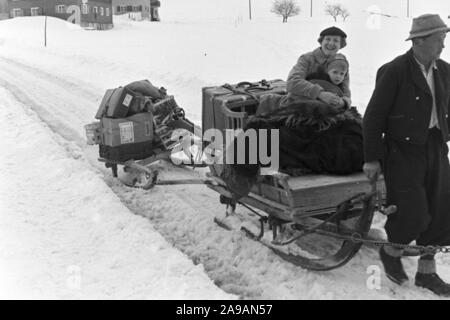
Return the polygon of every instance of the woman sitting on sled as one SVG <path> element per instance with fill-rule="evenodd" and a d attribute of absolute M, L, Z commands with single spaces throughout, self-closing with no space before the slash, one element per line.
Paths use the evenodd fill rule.
<path fill-rule="evenodd" d="M 348 62 L 347 65 L 347 71 L 344 78 L 340 84 L 344 95 L 340 97 L 334 93 L 327 90 L 320 85 L 309 80 L 313 74 L 323 74 L 327 73 L 327 64 L 337 56 L 347 61 L 344 55 L 338 53 L 338 51 L 346 46 L 346 40 L 347 36 L 345 32 L 336 27 L 330 27 L 321 32 L 318 40 L 320 47 L 311 52 L 301 55 L 296 64 L 289 73 L 287 81 L 287 87 L 288 95 L 286 100 L 285 98 L 281 106 L 286 106 L 296 102 L 299 99 L 307 98 L 321 101 L 335 108 L 351 107 L 351 93 L 349 87 L 349 83 Z"/>
<path fill-rule="evenodd" d="M 362 121 L 361 116 L 351 104 L 349 85 L 348 62 L 344 55 L 336 52 L 345 45 L 346 34 L 335 26 L 321 31 L 319 40 L 321 47 L 300 57 L 296 65 L 289 74 L 287 84 L 288 95 L 268 95 L 262 96 L 255 116 L 251 117 L 244 129 L 257 129 L 279 130 L 279 171 L 294 175 L 302 175 L 307 173 L 326 174 L 348 174 L 362 170 L 363 161 L 362 142 Z M 238 164 L 226 166 L 222 177 L 232 191 L 239 197 L 247 194 L 259 175 L 261 164 Z"/>

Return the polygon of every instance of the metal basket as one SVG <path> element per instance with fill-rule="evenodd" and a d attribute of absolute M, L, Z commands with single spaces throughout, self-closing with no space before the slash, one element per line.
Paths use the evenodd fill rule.
<path fill-rule="evenodd" d="M 100 122 L 98 121 L 86 125 L 84 126 L 86 134 L 87 144 L 89 145 L 93 145 L 100 144 L 101 138 L 101 129 Z"/>

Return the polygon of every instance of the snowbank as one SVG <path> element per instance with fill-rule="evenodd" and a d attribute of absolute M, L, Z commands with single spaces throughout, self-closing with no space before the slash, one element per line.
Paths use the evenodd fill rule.
<path fill-rule="evenodd" d="M 42 123 L 30 109 L 14 100 L 4 89 L 0 89 L 0 117 L 4 120 L 0 136 L 0 147 L 2 153 L 0 167 L 0 298 L 69 299 L 233 299 L 232 295 L 226 294 L 216 287 L 205 274 L 202 265 L 195 266 L 189 259 L 166 242 L 152 227 L 148 220 L 132 214 L 105 184 L 98 173 L 93 170 L 71 144 L 61 139 Z"/>

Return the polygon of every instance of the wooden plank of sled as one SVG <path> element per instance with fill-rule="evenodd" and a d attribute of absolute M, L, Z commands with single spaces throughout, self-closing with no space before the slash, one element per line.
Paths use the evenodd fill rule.
<path fill-rule="evenodd" d="M 293 220 L 293 216 L 299 216 L 303 218 L 332 213 L 335 212 L 336 207 L 332 206 L 317 208 L 291 207 L 276 201 L 271 200 L 266 197 L 254 193 L 250 193 L 248 197 L 250 197 L 258 201 L 263 205 L 267 206 L 275 210 L 278 210 L 277 217 L 284 220 Z"/>
<path fill-rule="evenodd" d="M 307 210 L 312 210 L 326 206 L 337 206 L 338 204 L 356 194 L 363 192 L 370 192 L 371 188 L 368 182 L 363 184 L 348 182 L 341 182 L 343 183 L 300 189 L 296 189 L 292 191 L 293 195 L 294 205 L 304 208 Z"/>
<path fill-rule="evenodd" d="M 145 166 L 153 163 L 159 160 L 170 160 L 170 156 L 171 152 L 170 150 L 168 151 L 164 151 L 157 153 L 154 155 L 149 157 L 142 160 L 137 161 L 140 165 Z"/>
<path fill-rule="evenodd" d="M 344 200 L 358 193 L 365 192 L 369 192 L 371 188 L 370 184 L 364 174 L 360 173 L 344 176 L 318 175 L 308 175 L 296 177 L 290 177 L 287 179 L 280 175 L 288 183 L 283 186 L 276 184 L 277 177 L 274 177 L 275 183 L 270 183 L 266 181 L 262 182 L 262 186 L 251 190 L 258 195 L 294 208 L 302 208 L 305 212 L 334 207 Z M 378 182 L 378 190 L 384 190 L 384 183 L 382 180 Z"/>
<path fill-rule="evenodd" d="M 311 174 L 302 176 L 294 177 L 290 177 L 288 180 L 289 187 L 293 190 L 306 189 L 319 187 L 323 187 L 336 185 L 349 184 L 368 184 L 368 181 L 366 177 L 363 173 L 357 173 L 343 176 L 339 175 L 315 175 Z"/>
<path fill-rule="evenodd" d="M 238 201 L 248 205 L 254 207 L 263 211 L 282 220 L 289 221 L 291 220 L 292 213 L 290 212 L 290 208 L 281 204 L 271 201 L 267 199 L 263 199 L 253 194 L 243 197 Z"/>
<path fill-rule="evenodd" d="M 269 201 L 271 200 L 261 198 L 253 194 L 239 198 L 239 202 L 243 203 L 250 206 L 263 211 L 276 217 L 283 220 L 290 220 L 292 215 L 290 211 L 289 207 L 283 205 L 275 202 Z M 207 185 L 208 187 L 225 196 L 225 197 L 232 198 L 232 194 L 228 190 L 221 186 L 215 185 Z"/>
<path fill-rule="evenodd" d="M 288 206 L 292 211 L 295 207 L 294 205 L 292 193 L 287 181 L 289 178 L 289 176 L 285 174 L 277 172 L 273 172 L 275 173 L 269 175 L 265 175 L 261 180 L 252 187 L 251 192 L 265 199 L 271 200 L 277 203 L 283 204 Z"/>
<path fill-rule="evenodd" d="M 308 211 L 327 206 L 328 207 L 333 207 L 352 196 L 359 193 L 367 193 L 371 191 L 371 186 L 366 177 L 362 174 L 355 174 L 347 176 L 317 176 L 305 177 L 305 179 L 299 179 L 303 177 L 293 178 L 288 180 L 289 185 L 293 198 L 293 206 L 303 208 Z M 377 188 L 383 192 L 384 188 L 384 181 L 379 181 L 377 184 Z"/>
<path fill-rule="evenodd" d="M 271 200 L 267 198 L 261 196 L 257 194 L 251 193 L 247 196 L 253 198 L 269 206 L 277 209 L 281 211 L 286 211 L 286 212 L 290 210 L 289 206 L 287 206 L 283 204 L 276 201 Z"/>

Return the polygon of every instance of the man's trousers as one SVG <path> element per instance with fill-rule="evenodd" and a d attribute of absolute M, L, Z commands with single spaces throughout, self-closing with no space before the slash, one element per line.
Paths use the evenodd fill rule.
<path fill-rule="evenodd" d="M 450 245 L 450 169 L 447 144 L 443 140 L 439 129 L 434 128 L 429 130 L 427 140 L 424 145 L 417 145 L 385 138 L 385 156 L 383 168 L 387 191 L 387 204 L 397 205 L 397 212 L 388 216 L 385 228 L 390 242 L 408 244 L 414 240 L 419 245 Z"/>

